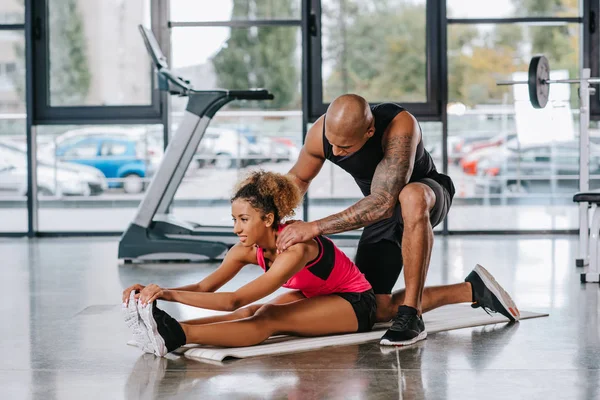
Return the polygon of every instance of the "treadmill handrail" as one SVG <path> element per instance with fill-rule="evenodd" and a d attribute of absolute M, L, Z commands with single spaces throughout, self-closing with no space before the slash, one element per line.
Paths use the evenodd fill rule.
<path fill-rule="evenodd" d="M 212 90 L 195 90 L 190 82 L 179 76 L 169 69 L 167 61 L 152 31 L 140 24 L 138 27 L 158 74 L 167 85 L 159 85 L 159 88 L 164 91 L 185 96 L 191 93 L 222 93 L 228 98 L 238 100 L 271 100 L 275 97 L 265 89 L 259 88 L 255 89 L 235 90 L 216 89 Z"/>
<path fill-rule="evenodd" d="M 193 91 L 192 85 L 184 80 L 180 77 L 175 75 L 172 71 L 166 68 L 158 68 L 157 73 L 166 79 L 169 84 L 168 88 L 162 89 L 166 91 L 174 92 L 181 95 L 186 95 Z M 175 85 L 176 89 L 175 91 L 171 85 Z"/>
<path fill-rule="evenodd" d="M 270 100 L 274 99 L 273 94 L 269 93 L 268 90 L 262 89 L 249 89 L 251 90 L 245 89 L 247 90 L 229 90 L 228 93 L 229 96 L 235 99 L 240 99 L 263 100 Z"/>

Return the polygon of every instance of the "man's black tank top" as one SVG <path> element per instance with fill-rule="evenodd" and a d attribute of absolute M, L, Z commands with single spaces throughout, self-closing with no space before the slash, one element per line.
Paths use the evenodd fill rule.
<path fill-rule="evenodd" d="M 384 156 L 382 142 L 384 133 L 390 123 L 405 108 L 393 103 L 383 103 L 370 107 L 375 121 L 375 133 L 365 144 L 361 149 L 347 156 L 334 156 L 332 147 L 325 135 L 325 122 L 323 126 L 323 147 L 325 158 L 347 171 L 355 180 L 364 196 L 368 196 L 371 192 L 371 183 L 377 166 Z M 415 182 L 427 177 L 435 180 L 444 186 L 448 185 L 438 181 L 439 176 L 431 156 L 425 149 L 421 138 L 417 147 L 413 171 L 409 182 Z"/>

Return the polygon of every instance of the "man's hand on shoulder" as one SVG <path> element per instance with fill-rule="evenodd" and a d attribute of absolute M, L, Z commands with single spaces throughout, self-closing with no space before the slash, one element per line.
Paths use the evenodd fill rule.
<path fill-rule="evenodd" d="M 298 243 L 302 243 L 311 240 L 320 234 L 319 229 L 317 224 L 313 222 L 295 221 L 284 228 L 279 235 L 276 242 L 277 248 L 277 252 L 280 253 L 284 251 L 291 246 Z"/>

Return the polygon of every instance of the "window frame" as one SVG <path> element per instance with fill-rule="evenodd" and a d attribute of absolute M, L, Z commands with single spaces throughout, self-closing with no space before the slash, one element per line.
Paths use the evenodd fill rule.
<path fill-rule="evenodd" d="M 33 92 L 34 103 L 32 109 L 32 120 L 34 125 L 68 125 L 89 124 L 93 125 L 104 124 L 158 124 L 162 122 L 163 99 L 156 88 L 155 77 L 151 79 L 151 90 L 150 105 L 84 106 L 51 106 L 50 101 L 50 60 L 48 4 L 50 0 L 32 0 L 32 42 L 33 52 L 32 56 Z M 161 13 L 157 13 L 159 0 L 150 0 L 151 24 L 153 32 L 159 32 L 166 22 L 161 21 Z M 154 73 L 149 67 L 148 73 Z"/>
<path fill-rule="evenodd" d="M 596 77 L 600 76 L 600 29 L 599 25 L 600 21 L 600 1 L 586 0 L 582 0 L 583 6 L 583 12 L 584 20 L 582 26 L 583 47 L 581 65 L 590 68 L 590 73 L 592 77 Z M 600 95 L 596 86 L 596 92 L 590 96 L 590 120 L 600 121 Z"/>
<path fill-rule="evenodd" d="M 425 28 L 426 38 L 426 75 L 425 79 L 427 99 L 425 102 L 406 102 L 398 101 L 416 117 L 423 121 L 442 121 L 442 100 L 443 96 L 440 89 L 443 81 L 442 58 L 442 29 L 445 29 L 445 7 L 440 7 L 439 0 L 426 0 L 426 24 Z M 322 56 L 322 43 L 321 39 L 322 31 L 321 19 L 322 9 L 322 0 L 305 0 L 311 3 L 307 24 L 308 34 L 304 37 L 310 40 L 307 56 L 310 61 L 306 65 L 308 69 L 307 73 L 309 94 L 308 103 L 308 121 L 313 122 L 325 113 L 330 103 L 323 101 Z M 380 103 L 370 102 L 372 106 Z"/>

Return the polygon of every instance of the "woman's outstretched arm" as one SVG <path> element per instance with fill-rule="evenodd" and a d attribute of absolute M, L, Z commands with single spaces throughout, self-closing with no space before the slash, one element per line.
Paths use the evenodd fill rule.
<path fill-rule="evenodd" d="M 201 281 L 197 283 L 183 287 L 170 289 L 176 291 L 207 292 L 213 292 L 217 290 L 236 276 L 243 267 L 249 264 L 256 264 L 257 262 L 255 249 L 245 247 L 238 243 L 231 248 L 227 253 L 221 265 L 213 272 Z"/>
<path fill-rule="evenodd" d="M 241 246 L 240 244 L 236 244 L 229 250 L 220 266 L 213 272 L 200 282 L 176 288 L 168 289 L 161 288 L 156 285 L 149 285 L 147 290 L 145 285 L 136 284 L 126 288 L 123 292 L 123 301 L 125 304 L 129 301 L 130 292 L 134 290 L 142 292 L 146 291 L 154 293 L 167 290 L 178 291 L 201 292 L 213 292 L 217 290 L 232 279 L 246 264 L 257 264 L 256 253 L 254 249 Z M 140 298 L 141 293 L 135 297 Z M 165 298 L 161 296 L 165 301 Z"/>
<path fill-rule="evenodd" d="M 234 292 L 207 293 L 199 292 L 165 290 L 159 295 L 150 296 L 143 291 L 140 298 L 143 306 L 158 298 L 207 309 L 222 311 L 233 311 L 267 296 L 277 290 L 289 279 L 300 270 L 311 260 L 315 257 L 318 251 L 316 243 L 299 244 L 291 247 L 284 253 L 279 255 L 268 271 L 249 283 Z"/>

